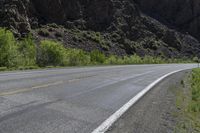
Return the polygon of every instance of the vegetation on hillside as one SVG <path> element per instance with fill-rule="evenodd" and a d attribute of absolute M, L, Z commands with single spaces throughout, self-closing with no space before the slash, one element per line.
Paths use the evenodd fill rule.
<path fill-rule="evenodd" d="M 134 64 L 150 64 L 173 63 L 180 63 L 191 62 L 191 60 L 179 59 L 165 59 L 160 57 L 156 57 L 148 56 L 140 57 L 136 54 L 128 56 L 121 57 L 114 55 L 107 55 L 107 56 L 100 51 L 96 50 L 90 52 L 86 52 L 80 49 L 65 48 L 62 43 L 51 40 L 44 40 L 40 41 L 39 45 L 36 45 L 33 38 L 30 35 L 20 40 L 16 40 L 12 32 L 3 28 L 0 28 L 0 70 L 15 69 L 30 69 L 39 67 L 56 66 L 73 66 L 94 65 L 98 65 L 102 64 L 109 65 Z M 98 42 L 104 44 L 100 40 L 101 35 L 92 35 L 88 37 L 90 37 Z"/>

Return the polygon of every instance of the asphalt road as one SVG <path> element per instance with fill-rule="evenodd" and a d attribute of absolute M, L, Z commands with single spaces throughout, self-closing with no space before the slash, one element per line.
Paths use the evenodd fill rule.
<path fill-rule="evenodd" d="M 139 92 L 156 79 L 170 72 L 181 69 L 188 69 L 196 67 L 196 64 L 174 64 L 170 65 L 141 65 L 119 66 L 95 67 L 75 68 L 44 70 L 40 70 L 21 72 L 14 72 L 0 73 L 0 133 L 90 133 L 96 128 L 105 120 L 127 102 Z"/>

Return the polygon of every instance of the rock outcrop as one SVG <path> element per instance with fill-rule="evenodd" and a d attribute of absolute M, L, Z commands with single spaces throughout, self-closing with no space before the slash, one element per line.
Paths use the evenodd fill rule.
<path fill-rule="evenodd" d="M 63 0 L 0 0 L 0 26 L 7 27 L 13 31 L 17 37 L 21 37 L 31 32 L 38 40 L 46 38 L 55 39 L 63 42 L 68 47 L 75 47 L 87 50 L 99 49 L 108 54 L 114 54 L 123 55 L 136 53 L 142 56 L 147 55 L 170 57 L 184 57 L 182 56 L 190 57 L 200 55 L 200 45 L 198 40 L 186 33 L 188 32 L 199 39 L 199 16 L 198 14 L 200 9 L 198 0 L 161 0 L 140 0 Z"/>
<path fill-rule="evenodd" d="M 200 1 L 198 0 L 135 0 L 139 5 L 144 12 L 172 27 L 177 29 L 181 31 L 188 32 L 192 35 L 200 40 Z"/>

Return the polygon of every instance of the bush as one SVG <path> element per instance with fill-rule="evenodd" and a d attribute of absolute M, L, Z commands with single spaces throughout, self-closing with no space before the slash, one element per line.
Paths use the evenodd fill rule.
<path fill-rule="evenodd" d="M 198 57 L 194 57 L 192 60 L 193 62 L 198 63 L 200 61 Z"/>
<path fill-rule="evenodd" d="M 56 23 L 52 23 L 47 25 L 50 27 L 55 28 L 59 28 L 59 27 Z"/>
<path fill-rule="evenodd" d="M 90 64 L 90 58 L 89 54 L 88 54 L 82 50 L 74 49 L 68 49 L 67 52 L 67 59 L 66 57 L 67 61 L 67 65 L 72 66 L 77 66 L 86 65 Z"/>
<path fill-rule="evenodd" d="M 106 56 L 104 54 L 97 50 L 95 50 L 90 53 L 91 61 L 92 63 L 97 64 L 95 63 L 102 64 L 105 62 L 106 58 Z"/>
<path fill-rule="evenodd" d="M 21 56 L 21 60 L 22 64 L 20 65 L 25 66 L 35 66 L 36 64 L 36 47 L 31 35 L 28 36 L 21 41 L 20 42 L 19 49 Z"/>
<path fill-rule="evenodd" d="M 0 67 L 17 67 L 19 62 L 19 57 L 18 46 L 16 41 L 12 32 L 3 28 L 0 28 Z"/>
<path fill-rule="evenodd" d="M 121 59 L 120 61 L 119 58 L 117 56 L 113 55 L 112 55 L 106 59 L 105 64 L 112 65 L 116 65 L 121 63 Z"/>
<path fill-rule="evenodd" d="M 50 34 L 48 30 L 46 29 L 40 29 L 38 32 L 39 35 L 44 37 L 48 37 Z"/>
<path fill-rule="evenodd" d="M 125 56 L 123 57 L 123 61 L 124 63 L 122 64 L 142 64 L 143 62 L 142 58 L 138 56 L 135 54 L 134 55 L 127 57 L 129 56 Z"/>
<path fill-rule="evenodd" d="M 40 47 L 38 55 L 38 59 L 37 64 L 38 62 L 39 66 L 51 66 L 49 65 L 58 66 L 62 66 L 66 64 L 65 57 L 66 59 L 66 50 L 63 46 L 63 45 L 57 42 L 48 40 L 43 40 L 42 42 L 41 40 Z"/>

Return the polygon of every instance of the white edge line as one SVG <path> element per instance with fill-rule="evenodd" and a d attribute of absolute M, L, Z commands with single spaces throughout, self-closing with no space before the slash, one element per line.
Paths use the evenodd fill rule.
<path fill-rule="evenodd" d="M 187 69 L 183 69 L 175 71 L 174 71 L 167 74 L 157 79 L 157 80 L 153 82 L 145 88 L 145 89 L 140 92 L 134 97 L 129 101 L 113 114 L 98 127 L 94 130 L 93 129 L 92 133 L 105 133 L 119 118 L 132 106 L 139 100 L 148 92 L 156 85 L 163 80 L 173 74 L 180 72 L 184 70 L 185 70 Z"/>

